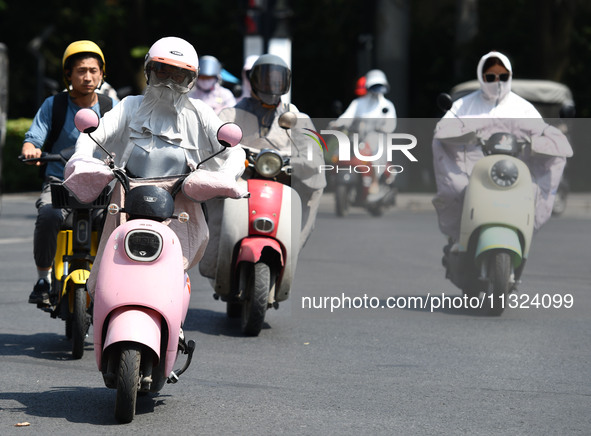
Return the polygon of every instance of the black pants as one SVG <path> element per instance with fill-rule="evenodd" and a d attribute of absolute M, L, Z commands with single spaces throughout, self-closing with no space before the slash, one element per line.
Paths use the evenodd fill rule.
<path fill-rule="evenodd" d="M 67 215 L 66 209 L 54 209 L 51 200 L 51 196 L 50 183 L 58 183 L 62 181 L 54 177 L 50 177 L 45 180 L 40 197 L 36 202 L 38 213 L 35 225 L 34 238 L 34 257 L 35 263 L 38 268 L 50 268 L 53 262 L 57 246 L 57 235 Z"/>

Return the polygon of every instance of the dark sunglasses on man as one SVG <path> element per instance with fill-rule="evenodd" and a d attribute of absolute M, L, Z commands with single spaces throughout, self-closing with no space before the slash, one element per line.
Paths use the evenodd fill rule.
<path fill-rule="evenodd" d="M 493 73 L 487 73 L 483 75 L 484 77 L 484 81 L 487 82 L 495 82 L 499 80 L 503 82 L 509 81 L 508 80 L 510 76 L 510 73 L 495 74 Z"/>

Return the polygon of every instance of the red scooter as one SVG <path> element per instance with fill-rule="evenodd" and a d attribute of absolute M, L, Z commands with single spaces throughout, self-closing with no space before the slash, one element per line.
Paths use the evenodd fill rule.
<path fill-rule="evenodd" d="M 241 329 L 246 336 L 258 336 L 263 326 L 267 309 L 271 307 L 278 308 L 279 303 L 288 299 L 299 253 L 302 210 L 300 196 L 291 186 L 291 169 L 288 147 L 275 146 L 275 149 L 256 149 L 245 147 L 248 165 L 240 183 L 246 184 L 250 195 L 248 199 L 229 199 L 224 201 L 217 265 L 214 282 L 215 298 L 227 302 L 227 315 L 232 318 L 241 317 Z M 281 116 L 279 125 L 286 130 L 286 141 L 290 141 L 288 130 L 293 126 L 282 122 L 290 116 Z"/>
<path fill-rule="evenodd" d="M 363 161 L 353 152 L 350 161 L 340 161 L 335 157 L 334 165 L 335 179 L 335 211 L 337 216 L 342 217 L 347 215 L 351 207 L 358 207 L 365 208 L 373 216 L 381 216 L 387 208 L 395 204 L 397 191 L 394 185 L 395 175 L 385 171 L 381 175 L 377 176 L 375 166 L 370 162 Z M 370 146 L 365 142 L 359 142 L 359 155 L 369 157 L 372 153 Z M 378 177 L 378 185 L 379 191 L 371 194 L 370 189 L 376 177 Z"/>

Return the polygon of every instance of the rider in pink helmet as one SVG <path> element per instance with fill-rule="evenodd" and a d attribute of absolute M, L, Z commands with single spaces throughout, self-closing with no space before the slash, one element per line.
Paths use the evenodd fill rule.
<path fill-rule="evenodd" d="M 197 169 L 197 165 L 207 157 L 222 149 L 216 134 L 223 123 L 211 108 L 201 100 L 190 98 L 189 93 L 196 81 L 199 71 L 199 59 L 193 46 L 185 40 L 175 37 L 166 37 L 155 42 L 147 53 L 144 66 L 147 85 L 144 95 L 127 96 L 105 116 L 91 136 L 82 134 L 76 145 L 76 153 L 66 166 L 66 185 L 75 193 L 86 180 L 97 180 L 93 175 L 104 172 L 105 166 L 103 162 L 92 157 L 96 151 L 95 140 L 114 154 L 115 165 L 126 170 L 127 174 L 139 183 L 146 179 L 157 179 L 166 190 L 182 175 L 188 174 L 182 189 L 175 198 L 175 205 L 181 210 L 188 212 L 191 217 L 188 230 L 178 234 L 186 260 L 186 269 L 195 265 L 202 255 L 208 240 L 208 232 L 200 203 L 193 201 L 192 193 L 184 190 L 187 184 L 209 172 L 212 179 L 222 180 L 232 187 L 244 170 L 245 153 L 240 146 L 227 149 L 214 158 L 209 160 Z M 108 236 L 118 223 L 109 214 L 102 234 Z M 91 272 L 87 284 L 92 296 L 96 276 Z M 102 240 L 93 270 L 100 260 L 103 244 Z M 177 224 L 174 220 L 170 225 L 174 231 Z M 117 195 L 124 195 L 117 189 Z"/>

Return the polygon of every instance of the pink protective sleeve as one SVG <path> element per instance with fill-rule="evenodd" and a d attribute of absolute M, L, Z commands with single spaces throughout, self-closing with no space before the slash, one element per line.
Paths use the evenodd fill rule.
<path fill-rule="evenodd" d="M 216 197 L 239 198 L 246 197 L 249 193 L 240 186 L 233 177 L 223 172 L 216 172 L 199 169 L 191 173 L 186 179 L 183 184 L 182 190 L 185 195 L 198 202 L 202 202 Z"/>
<path fill-rule="evenodd" d="M 82 203 L 89 203 L 96 199 L 102 190 L 115 178 L 110 168 L 103 161 L 87 156 L 75 156 L 70 159 L 66 165 L 64 173 L 65 180 L 64 184 L 69 191 L 73 194 L 76 199 Z"/>

